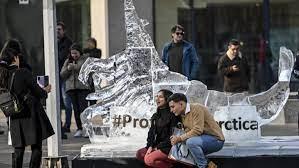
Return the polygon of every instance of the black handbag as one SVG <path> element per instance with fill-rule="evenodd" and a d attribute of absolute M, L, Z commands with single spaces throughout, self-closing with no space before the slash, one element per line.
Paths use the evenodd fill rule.
<path fill-rule="evenodd" d="M 15 71 L 12 75 L 10 84 L 8 89 L 6 88 L 0 88 L 0 108 L 6 117 L 12 116 L 12 115 L 20 113 L 23 109 L 24 108 L 23 104 L 18 98 L 12 91 L 12 87 L 14 82 L 15 75 Z"/>
<path fill-rule="evenodd" d="M 6 117 L 7 117 L 20 113 L 24 108 L 24 101 L 26 101 L 27 100 L 29 95 L 31 95 L 30 94 L 29 90 L 26 95 L 23 96 L 23 100 L 19 100 L 17 96 L 12 90 L 12 88 L 15 78 L 15 72 L 14 72 L 11 77 L 9 88 L 0 88 L 0 108 Z"/>

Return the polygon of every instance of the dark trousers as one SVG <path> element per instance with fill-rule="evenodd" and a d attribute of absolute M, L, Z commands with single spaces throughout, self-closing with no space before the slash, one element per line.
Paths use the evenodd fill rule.
<path fill-rule="evenodd" d="M 31 151 L 32 151 L 30 163 L 29 168 L 40 168 L 42 155 L 42 143 L 38 143 L 40 144 L 35 144 L 31 145 Z M 14 153 L 12 155 L 12 168 L 22 168 L 23 164 L 23 159 L 25 148 L 26 147 L 15 147 L 14 149 Z"/>
<path fill-rule="evenodd" d="M 75 118 L 78 130 L 82 130 L 82 123 L 80 118 L 80 114 L 88 107 L 88 100 L 87 102 L 86 98 L 89 93 L 89 90 L 71 90 L 66 93 L 70 96 L 72 102 L 74 113 Z"/>

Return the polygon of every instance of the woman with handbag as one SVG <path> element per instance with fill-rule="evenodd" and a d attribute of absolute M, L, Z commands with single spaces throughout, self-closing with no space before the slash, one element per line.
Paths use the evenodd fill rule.
<path fill-rule="evenodd" d="M 172 94 L 172 92 L 168 90 L 160 90 L 156 97 L 157 108 L 157 112 L 152 115 L 151 120 L 151 126 L 149 132 L 148 131 L 147 145 L 146 147 L 138 150 L 136 154 L 137 159 L 143 161 L 146 165 L 150 167 L 161 168 L 168 168 L 173 166 L 172 164 L 173 162 L 168 158 L 168 154 L 171 148 L 170 137 L 172 134 L 173 127 L 175 127 L 178 121 L 174 114 L 170 112 L 167 100 Z"/>
<path fill-rule="evenodd" d="M 24 152 L 26 146 L 30 145 L 32 153 L 29 168 L 39 168 L 41 163 L 42 151 L 42 141 L 55 133 L 50 122 L 48 118 L 40 101 L 43 98 L 47 98 L 47 93 L 51 92 L 51 85 L 49 85 L 44 88 L 40 88 L 33 77 L 31 72 L 23 68 L 19 68 L 20 62 L 17 51 L 10 48 L 6 48 L 2 53 L 0 60 L 1 60 L 0 77 L 0 84 L 2 88 L 6 88 L 10 85 L 9 81 L 13 81 L 12 86 L 10 91 L 14 93 L 19 100 L 23 100 L 22 103 L 22 107 L 19 113 L 12 114 L 10 117 L 10 124 L 9 124 L 11 136 L 12 145 L 14 148 L 12 163 L 12 167 L 17 168 L 22 168 L 23 164 L 23 160 Z"/>

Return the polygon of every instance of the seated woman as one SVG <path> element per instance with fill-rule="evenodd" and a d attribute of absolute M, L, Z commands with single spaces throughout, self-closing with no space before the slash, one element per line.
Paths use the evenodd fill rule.
<path fill-rule="evenodd" d="M 169 108 L 167 100 L 172 94 L 172 92 L 168 90 L 160 90 L 156 97 L 157 108 L 157 112 L 152 115 L 151 120 L 151 126 L 149 132 L 148 131 L 147 145 L 146 147 L 138 150 L 136 155 L 137 159 L 143 161 L 148 166 L 158 168 L 165 168 L 172 167 L 172 161 L 168 159 L 168 154 L 171 148 L 170 137 L 172 134 L 172 130 L 176 125 L 178 121 L 174 114 L 170 112 L 170 108 Z"/>

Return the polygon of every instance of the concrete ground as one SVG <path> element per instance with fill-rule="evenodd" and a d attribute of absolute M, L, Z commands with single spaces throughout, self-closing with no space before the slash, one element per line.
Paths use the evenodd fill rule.
<path fill-rule="evenodd" d="M 82 145 L 90 143 L 88 138 L 74 138 L 73 136 L 76 130 L 76 124 L 74 119 L 74 115 L 72 116 L 71 133 L 67 133 L 68 137 L 68 139 L 64 140 L 62 140 L 62 155 L 68 155 L 69 167 L 71 167 L 71 160 L 80 153 L 80 150 Z M 5 130 L 5 134 L 1 135 L 0 136 L 0 168 L 10 168 L 12 167 L 11 162 L 12 164 L 11 153 L 13 152 L 13 148 L 7 144 L 8 137 L 7 132 L 6 119 L 2 112 L 0 112 L 0 124 L 1 130 Z M 29 163 L 31 154 L 30 147 L 27 147 L 25 152 L 24 159 L 24 168 L 25 168 L 29 167 Z M 44 157 L 48 156 L 47 151 L 47 144 L 46 139 L 43 143 L 43 155 Z M 62 121 L 64 121 L 65 115 L 64 117 L 64 113 L 62 113 Z"/>
<path fill-rule="evenodd" d="M 73 117 L 72 121 L 71 132 L 72 133 L 68 133 L 68 139 L 62 141 L 62 155 L 67 155 L 68 157 L 69 165 L 71 168 L 71 160 L 80 153 L 81 146 L 90 142 L 88 138 L 74 138 L 73 135 L 74 134 L 76 130 L 76 125 Z M 262 135 L 265 136 L 297 136 L 298 134 L 298 128 L 297 124 L 288 124 L 284 125 L 271 125 L 263 126 L 262 129 Z M 11 153 L 13 152 L 13 148 L 12 147 L 7 145 L 7 133 L 6 131 L 4 135 L 0 135 L 0 168 L 10 168 L 11 166 Z M 28 167 L 30 159 L 30 147 L 27 147 L 26 150 L 24 158 L 24 168 Z M 0 125 L 1 129 L 7 129 L 6 124 L 6 118 L 2 115 L 4 114 L 0 113 Z M 43 146 L 43 156 L 47 157 L 47 145 L 46 141 L 44 141 Z M 62 119 L 64 119 L 64 112 L 62 115 Z"/>

